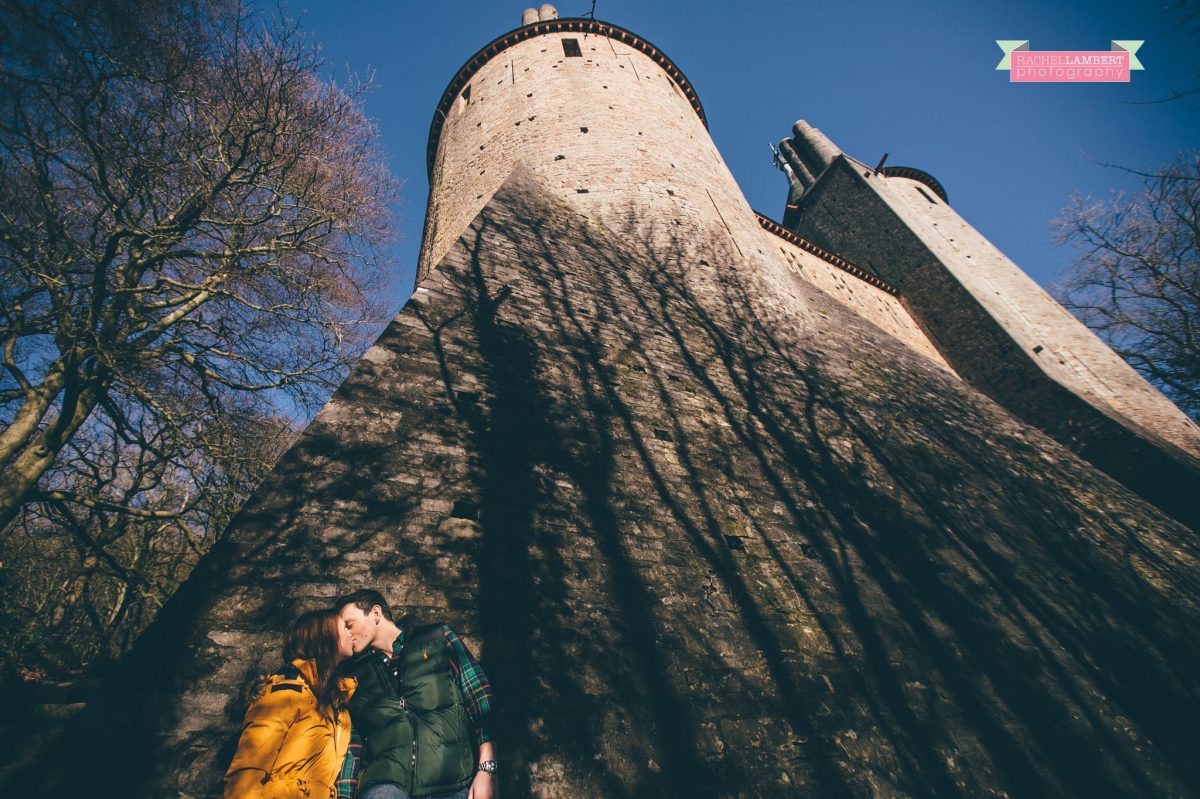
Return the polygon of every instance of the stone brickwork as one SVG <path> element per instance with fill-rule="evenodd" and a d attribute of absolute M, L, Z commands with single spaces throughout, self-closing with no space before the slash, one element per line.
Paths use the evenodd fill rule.
<path fill-rule="evenodd" d="M 597 22 L 586 30 L 562 30 L 565 20 L 540 35 L 506 44 L 475 70 L 436 123 L 431 164 L 430 197 L 419 276 L 427 274 L 519 162 L 542 178 L 554 191 L 615 228 L 656 226 L 658 235 L 668 241 L 673 228 L 718 222 L 718 206 L 730 205 L 734 197 L 746 203 L 711 141 L 697 108 L 663 66 L 666 59 L 651 46 L 639 48 L 615 36 L 601 35 L 612 27 Z M 581 55 L 567 56 L 565 42 L 574 42 Z"/>
<path fill-rule="evenodd" d="M 834 268 L 822 259 L 785 240 L 774 242 L 793 274 L 832 297 L 844 306 L 897 340 L 949 370 L 949 365 L 915 322 L 898 297 Z"/>
<path fill-rule="evenodd" d="M 430 194 L 419 276 L 425 276 L 518 164 L 534 175 L 579 213 L 638 240 L 663 257 L 680 257 L 681 242 L 703 242 L 694 258 L 701 261 L 713 231 L 726 231 L 720 245 L 750 263 L 764 283 L 763 292 L 785 313 L 802 319 L 810 312 L 791 289 L 798 277 L 833 293 L 866 318 L 922 353 L 941 361 L 926 335 L 897 303 L 860 281 L 852 286 L 841 272 L 764 232 L 708 134 L 700 105 L 685 77 L 658 49 L 628 32 L 605 23 L 567 20 L 525 29 L 535 35 L 508 34 L 485 47 L 452 82 L 435 118 L 430 147 Z M 575 42 L 581 55 L 568 57 L 565 42 Z"/>
<path fill-rule="evenodd" d="M 162 614 L 78 725 L 73 768 L 57 784 L 36 771 L 30 795 L 79 795 L 82 774 L 88 795 L 214 796 L 237 734 L 244 684 L 273 661 L 279 631 L 293 614 L 361 584 L 381 587 L 402 611 L 449 620 L 480 655 L 498 691 L 502 797 L 783 796 L 809 797 L 1189 795 L 1200 786 L 1191 725 L 1200 705 L 1198 626 L 1199 547 L 1194 536 L 1061 447 L 802 280 L 794 287 L 815 321 L 799 326 L 757 296 L 762 286 L 738 261 L 664 261 L 583 216 L 519 170 L 472 223 Z"/>
<path fill-rule="evenodd" d="M 1057 303 L 929 189 L 914 179 L 877 175 L 851 159 L 841 155 L 798 203 L 796 232 L 821 247 L 835 252 L 897 286 L 907 307 L 958 374 L 1026 420 L 1042 427 L 1078 452 L 1193 527 L 1200 529 L 1200 506 L 1192 499 L 1200 488 L 1200 428 Z"/>
<path fill-rule="evenodd" d="M 2 787 L 9 796 L 217 797 L 253 676 L 275 666 L 281 630 L 296 614 L 363 585 L 382 589 L 400 612 L 449 621 L 480 657 L 496 689 L 501 797 L 868 797 L 1183 796 L 1200 794 L 1200 757 L 1191 729 L 1200 707 L 1200 544 L 1194 534 L 948 370 L 896 297 L 760 226 L 712 145 L 688 84 L 653 47 L 580 20 L 542 20 L 484 49 L 436 128 L 427 234 L 416 292 L 166 607 L 46 759 Z M 574 32 L 582 55 L 566 56 L 560 41 Z"/>

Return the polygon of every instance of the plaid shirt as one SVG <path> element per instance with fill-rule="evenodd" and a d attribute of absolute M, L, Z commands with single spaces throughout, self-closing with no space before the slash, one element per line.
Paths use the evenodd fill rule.
<path fill-rule="evenodd" d="M 443 639 L 448 650 L 451 673 L 459 686 L 464 700 L 464 708 L 473 726 L 476 749 L 481 744 L 492 740 L 490 725 L 492 709 L 492 689 L 481 666 L 461 640 L 447 625 L 442 624 Z M 350 744 L 336 786 L 338 799 L 352 799 L 357 787 L 357 779 L 362 767 L 361 759 L 363 742 L 356 728 L 352 728 Z M 404 641 L 403 631 L 394 643 L 391 656 L 381 651 L 375 652 L 388 666 L 400 654 Z"/>

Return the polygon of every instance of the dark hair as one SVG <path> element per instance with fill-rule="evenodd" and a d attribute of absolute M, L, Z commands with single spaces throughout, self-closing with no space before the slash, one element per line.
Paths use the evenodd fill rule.
<path fill-rule="evenodd" d="M 325 609 L 304 613 L 292 623 L 285 637 L 282 652 L 284 666 L 290 666 L 294 659 L 314 660 L 316 684 L 311 686 L 320 706 L 328 710 L 333 704 L 337 689 L 336 670 L 339 662 L 338 647 L 340 621 L 335 610 Z"/>
<path fill-rule="evenodd" d="M 393 614 L 387 602 L 379 592 L 372 589 L 361 589 L 336 599 L 332 612 L 337 613 L 347 606 L 353 604 L 364 613 L 368 613 L 376 605 L 380 606 L 383 616 L 388 620 L 394 622 Z"/>

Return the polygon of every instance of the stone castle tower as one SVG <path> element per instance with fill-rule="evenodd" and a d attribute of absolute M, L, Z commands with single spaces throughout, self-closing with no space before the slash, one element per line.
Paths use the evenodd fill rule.
<path fill-rule="evenodd" d="M 1200 710 L 1200 547 L 1195 534 L 1200 438 L 1194 425 L 1078 325 L 949 208 L 942 186 L 918 169 L 865 167 L 803 122 L 781 149 L 794 183 L 782 225 L 752 211 L 712 143 L 695 89 L 664 53 L 629 30 L 590 19 L 561 19 L 546 5 L 472 57 L 452 79 L 435 113 L 429 143 L 430 197 L 416 292 L 75 724 L 72 768 L 57 759 L 19 778 L 32 795 L 214 796 L 235 742 L 246 681 L 275 665 L 281 629 L 294 614 L 359 586 L 379 587 L 400 610 L 451 622 L 481 657 L 497 691 L 503 797 L 1198 796 L 1200 752 L 1191 727 Z"/>

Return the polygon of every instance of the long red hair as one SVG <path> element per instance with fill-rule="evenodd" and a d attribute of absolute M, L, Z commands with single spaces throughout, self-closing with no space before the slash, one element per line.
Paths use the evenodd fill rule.
<path fill-rule="evenodd" d="M 336 672 L 339 661 L 338 646 L 340 620 L 334 611 L 326 609 L 304 613 L 293 622 L 286 635 L 282 653 L 285 666 L 290 666 L 293 660 L 300 659 L 314 661 L 316 684 L 311 686 L 320 706 L 326 710 L 333 706 L 337 693 L 337 683 Z"/>

